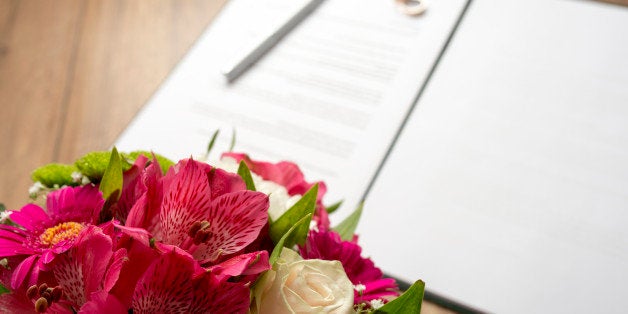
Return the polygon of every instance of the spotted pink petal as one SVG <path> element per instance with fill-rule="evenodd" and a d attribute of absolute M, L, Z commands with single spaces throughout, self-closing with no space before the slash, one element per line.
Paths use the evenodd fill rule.
<path fill-rule="evenodd" d="M 297 165 L 291 162 L 283 161 L 276 163 L 272 163 L 253 160 L 247 154 L 229 152 L 221 154 L 224 157 L 234 158 L 237 162 L 244 161 L 252 172 L 260 176 L 265 180 L 272 181 L 285 187 L 289 195 L 303 195 L 318 182 L 317 206 L 313 220 L 317 222 L 318 229 L 323 230 L 329 230 L 330 224 L 327 213 L 323 204 L 322 200 L 327 190 L 325 183 L 321 181 L 313 183 L 307 182 L 303 174 Z"/>
<path fill-rule="evenodd" d="M 205 262 L 212 262 L 216 260 L 221 256 L 236 253 L 255 240 L 259 234 L 261 229 L 266 225 L 268 218 L 267 212 L 269 205 L 268 196 L 260 192 L 248 191 L 241 191 L 225 194 L 212 201 L 210 210 L 208 216 L 209 227 L 208 228 L 210 236 L 208 241 L 198 246 L 197 250 L 193 253 L 195 258 Z"/>
<path fill-rule="evenodd" d="M 194 275 L 194 261 L 188 257 L 177 253 L 173 251 L 165 254 L 154 261 L 148 268 L 136 284 L 132 302 L 133 313 L 188 313 L 194 295 L 191 277 Z"/>
<path fill-rule="evenodd" d="M 211 191 L 211 198 L 214 199 L 221 195 L 228 193 L 239 191 L 246 190 L 246 184 L 241 177 L 237 174 L 227 172 L 221 169 L 215 168 L 211 168 L 207 173 Z"/>
<path fill-rule="evenodd" d="M 89 226 L 83 230 L 77 239 L 73 247 L 65 254 L 57 256 L 58 260 L 54 263 L 53 270 L 54 275 L 59 284 L 63 287 L 65 297 L 76 306 L 79 307 L 86 303 L 91 293 L 101 290 L 107 269 L 113 255 L 112 248 L 112 240 L 109 236 L 105 235 L 99 227 L 93 226 Z"/>
<path fill-rule="evenodd" d="M 194 222 L 204 220 L 210 209 L 210 189 L 206 174 L 200 168 L 195 162 L 186 162 L 184 167 L 177 173 L 170 172 L 165 178 L 164 189 L 164 197 L 160 212 L 161 240 L 165 243 L 175 245 L 180 245 L 189 237 L 188 232 L 191 226 Z"/>
<path fill-rule="evenodd" d="M 23 227 L 27 230 L 32 231 L 48 227 L 52 225 L 52 222 L 49 217 L 46 213 L 41 207 L 34 204 L 28 204 L 20 209 L 20 211 L 15 211 L 11 212 L 10 216 L 11 220 Z"/>
<path fill-rule="evenodd" d="M 255 275 L 271 268 L 269 261 L 269 256 L 267 251 L 259 251 L 246 254 L 237 255 L 219 264 L 213 265 L 207 269 L 221 280 L 225 280 L 231 277 L 245 275 Z"/>
<path fill-rule="evenodd" d="M 250 293 L 249 288 L 246 284 L 229 282 L 218 280 L 211 272 L 207 272 L 194 281 L 194 295 L 190 309 L 190 313 L 247 313 L 250 306 Z"/>

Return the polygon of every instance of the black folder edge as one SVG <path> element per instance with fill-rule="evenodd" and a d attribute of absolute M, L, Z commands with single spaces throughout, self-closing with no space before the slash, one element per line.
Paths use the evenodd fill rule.
<path fill-rule="evenodd" d="M 458 302 L 433 292 L 426 290 L 424 294 L 424 300 L 425 300 L 452 311 L 463 314 L 475 314 L 488 313 L 480 310 Z M 401 291 L 405 291 L 410 288 L 411 284 L 407 282 L 386 274 L 384 276 L 395 280 L 398 286 Z"/>
<path fill-rule="evenodd" d="M 424 92 L 451 42 L 470 6 L 473 0 L 467 0 L 439 53 L 428 74 L 412 102 L 406 114 L 385 154 L 362 197 L 362 201 L 365 201 L 368 194 L 372 188 L 383 167 L 397 142 L 401 133 L 408 121 L 417 104 Z M 424 300 L 428 301 L 442 307 L 453 311 L 457 313 L 469 314 L 488 313 L 461 303 L 433 292 L 426 290 L 424 296 Z M 392 278 L 396 281 L 400 289 L 404 292 L 412 285 L 407 282 L 386 274 L 385 277 Z"/>

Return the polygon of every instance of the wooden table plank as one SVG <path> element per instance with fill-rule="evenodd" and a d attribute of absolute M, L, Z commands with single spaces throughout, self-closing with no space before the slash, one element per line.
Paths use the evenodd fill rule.
<path fill-rule="evenodd" d="M 182 2 L 173 0 L 156 2 L 136 1 L 88 1 L 83 34 L 78 52 L 76 70 L 68 103 L 68 120 L 62 132 L 57 159 L 64 162 L 69 162 L 88 151 L 108 148 L 136 113 L 158 87 L 173 67 L 177 63 L 219 10 L 225 1 L 194 1 Z"/>
<path fill-rule="evenodd" d="M 0 155 L 0 200 L 11 208 L 16 208 L 28 200 L 27 188 L 31 185 L 29 175 L 30 171 L 37 166 L 51 161 L 63 112 L 63 104 L 66 84 L 68 80 L 68 66 L 72 61 L 77 33 L 77 24 L 81 10 L 80 1 L 49 2 L 11 1 L 2 0 L 0 4 L 2 9 L 0 39 L 0 100 L 1 104 L 0 125 L 1 130 L 0 145 L 3 149 Z"/>

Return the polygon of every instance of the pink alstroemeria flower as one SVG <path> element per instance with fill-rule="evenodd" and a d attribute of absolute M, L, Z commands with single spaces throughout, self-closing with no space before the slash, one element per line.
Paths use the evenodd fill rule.
<path fill-rule="evenodd" d="M 269 202 L 266 194 L 246 190 L 246 185 L 237 174 L 231 174 L 219 169 L 214 168 L 207 164 L 188 159 L 180 161 L 162 178 L 154 180 L 147 180 L 147 190 L 130 211 L 126 227 L 146 228 L 158 242 L 179 247 L 191 254 L 204 265 L 210 265 L 231 256 L 241 253 L 244 248 L 257 239 L 262 229 L 267 223 Z M 154 175 L 149 175 L 148 179 L 154 178 Z M 153 208 L 156 204 L 160 208 Z"/>
<path fill-rule="evenodd" d="M 19 211 L 15 211 L 10 214 L 10 219 L 22 227 L 16 227 L 8 225 L 0 225 L 0 257 L 25 256 L 24 260 L 14 269 L 11 280 L 11 288 L 16 289 L 26 284 L 31 285 L 36 284 L 40 271 L 49 269 L 56 256 L 69 250 L 78 236 L 88 226 L 98 223 L 99 214 L 104 202 L 101 192 L 93 184 L 79 187 L 66 187 L 48 194 L 47 199 L 46 210 L 34 204 L 28 204 Z"/>
<path fill-rule="evenodd" d="M 130 301 L 130 308 L 133 313 L 246 313 L 250 305 L 250 293 L 248 284 L 227 281 L 226 279 L 202 268 L 194 258 L 186 252 L 171 246 L 172 249 L 155 258 L 141 274 L 136 283 L 130 282 L 120 283 L 134 287 Z M 127 313 L 130 309 L 113 293 L 101 292 L 93 294 L 91 301 L 84 305 L 79 313 Z M 126 277 L 121 276 L 121 282 Z"/>
<path fill-rule="evenodd" d="M 300 247 L 300 254 L 305 259 L 337 260 L 341 262 L 347 275 L 351 281 L 357 288 L 355 292 L 355 304 L 376 299 L 381 299 L 386 302 L 387 298 L 399 296 L 399 291 L 396 282 L 390 278 L 383 278 L 383 274 L 381 270 L 375 266 L 371 259 L 362 257 L 361 254 L 362 248 L 354 241 L 343 241 L 338 233 L 331 231 L 310 231 L 304 246 Z"/>
<path fill-rule="evenodd" d="M 325 183 L 321 181 L 313 183 L 308 183 L 303 174 L 297 165 L 291 162 L 283 161 L 276 163 L 272 163 L 260 161 L 252 160 L 247 154 L 230 152 L 222 153 L 222 157 L 229 157 L 235 159 L 237 162 L 244 161 L 252 172 L 260 176 L 265 180 L 272 181 L 285 187 L 289 195 L 304 195 L 314 184 L 318 183 L 317 206 L 313 220 L 317 222 L 317 226 L 319 230 L 328 230 L 330 226 L 329 218 L 322 201 L 323 197 L 327 190 Z"/>

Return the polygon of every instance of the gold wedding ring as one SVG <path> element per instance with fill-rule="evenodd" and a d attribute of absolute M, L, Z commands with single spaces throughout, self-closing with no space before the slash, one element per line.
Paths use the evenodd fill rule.
<path fill-rule="evenodd" d="M 427 4 L 426 6 L 425 0 L 395 0 L 401 12 L 407 15 L 413 16 L 417 16 L 423 14 L 427 8 Z"/>

